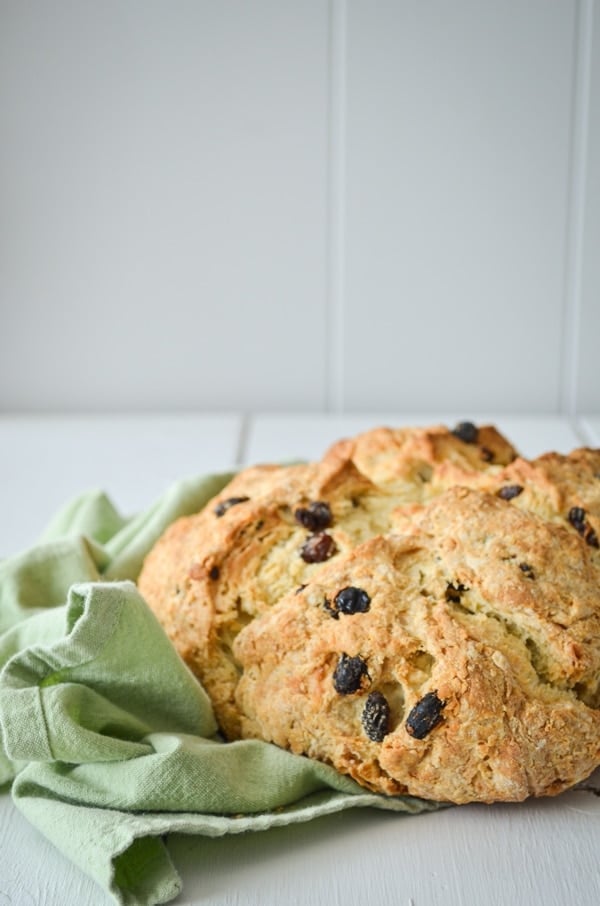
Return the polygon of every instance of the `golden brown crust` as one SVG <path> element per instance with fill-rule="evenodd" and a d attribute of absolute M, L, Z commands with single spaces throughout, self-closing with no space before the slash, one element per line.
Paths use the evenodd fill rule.
<path fill-rule="evenodd" d="M 420 428 L 393 428 L 383 427 L 364 432 L 349 440 L 342 441 L 332 447 L 329 452 L 343 447 L 345 453 L 376 485 L 401 492 L 405 490 L 411 500 L 419 483 L 426 484 L 441 464 L 448 464 L 460 472 L 479 474 L 511 462 L 517 457 L 517 450 L 491 425 L 475 426 L 470 423 L 463 423 L 452 430 L 442 425 Z"/>
<path fill-rule="evenodd" d="M 508 800 L 555 793 L 583 779 L 594 769 L 600 756 L 599 680 L 600 676 L 600 621 L 597 596 L 600 575 L 577 536 L 477 491 L 454 488 L 425 508 L 414 522 L 411 535 L 374 538 L 326 566 L 299 595 L 289 595 L 238 637 L 234 650 L 244 670 L 236 693 L 245 736 L 256 736 L 328 762 L 370 788 L 390 794 L 405 793 L 454 802 Z M 438 696 L 440 721 L 422 738 L 414 738 L 406 727 L 409 713 L 427 694 Z M 392 710 L 384 738 L 373 742 L 365 731 L 362 718 L 370 693 L 380 693 Z M 342 657 L 363 659 L 366 673 L 356 690 L 338 692 L 335 682 L 336 669 Z M 371 598 L 368 612 L 338 614 L 331 602 L 345 586 L 362 588 Z"/>
<path fill-rule="evenodd" d="M 260 615 L 288 591 L 306 583 L 323 561 L 310 562 L 302 557 L 303 546 L 311 536 L 323 533 L 331 539 L 330 557 L 350 549 L 363 538 L 386 529 L 392 502 L 364 477 L 351 462 L 334 451 L 317 464 L 252 469 L 237 476 L 200 514 L 176 521 L 148 555 L 138 582 L 141 592 L 156 613 L 186 663 L 202 681 L 212 699 L 221 728 L 230 738 L 239 734 L 239 715 L 233 700 L 239 671 L 230 649 L 236 634 L 251 620 Z M 316 501 L 326 501 L 331 509 L 332 527 L 316 533 L 303 526 L 294 514 Z M 219 515 L 219 507 L 225 503 L 226 509 Z"/>
<path fill-rule="evenodd" d="M 454 432 L 445 428 L 377 429 L 334 444 L 319 462 L 287 466 L 262 465 L 243 470 L 201 513 L 175 522 L 147 557 L 138 585 L 186 662 L 206 686 L 226 737 L 256 736 L 330 763 L 373 790 L 460 801 L 520 800 L 526 796 L 556 793 L 586 776 L 599 763 L 600 553 L 594 542 L 600 530 L 600 451 L 582 450 L 525 460 L 491 425 L 477 428 L 467 423 Z M 370 608 L 348 615 L 334 602 L 343 585 L 369 588 Z M 406 730 L 407 715 L 429 693 L 415 719 L 436 724 L 421 739 Z M 339 673 L 356 684 L 355 691 L 339 693 L 331 679 L 342 654 L 366 661 L 345 661 Z M 367 699 L 369 733 L 378 735 L 384 707 L 390 707 L 390 730 L 380 739 L 369 738 L 361 721 Z"/>

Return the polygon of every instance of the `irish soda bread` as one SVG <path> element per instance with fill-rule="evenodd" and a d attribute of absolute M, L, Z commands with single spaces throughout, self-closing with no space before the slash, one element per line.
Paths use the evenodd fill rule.
<path fill-rule="evenodd" d="M 494 427 L 462 423 L 456 427 L 377 429 L 334 444 L 318 463 L 256 466 L 242 471 L 201 513 L 174 522 L 148 555 L 138 585 L 181 655 L 209 692 L 223 734 L 229 739 L 254 736 L 328 763 L 373 791 L 455 802 L 513 800 L 558 793 L 588 776 L 600 761 L 600 451 L 584 449 L 525 460 Z"/>

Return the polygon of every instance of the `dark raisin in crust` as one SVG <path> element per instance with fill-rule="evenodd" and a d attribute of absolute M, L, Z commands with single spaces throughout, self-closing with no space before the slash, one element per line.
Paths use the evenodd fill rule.
<path fill-rule="evenodd" d="M 527 562 L 519 563 L 519 568 L 527 578 L 531 579 L 535 579 L 535 574 L 533 569 L 530 564 L 526 563 Z"/>
<path fill-rule="evenodd" d="M 362 714 L 362 723 L 366 734 L 373 742 L 381 742 L 390 731 L 390 708 L 388 703 L 383 694 L 377 690 L 368 694 Z"/>
<path fill-rule="evenodd" d="M 600 548 L 600 543 L 597 535 L 595 531 L 589 526 L 585 536 L 585 539 L 588 545 L 595 548 Z"/>
<path fill-rule="evenodd" d="M 585 510 L 581 507 L 572 507 L 568 514 L 568 521 L 581 533 L 585 526 Z"/>
<path fill-rule="evenodd" d="M 446 600 L 453 603 L 460 603 L 462 593 L 468 591 L 468 588 L 461 583 L 454 584 L 452 583 L 448 583 L 445 593 Z"/>
<path fill-rule="evenodd" d="M 222 501 L 215 506 L 214 512 L 217 517 L 222 517 L 231 507 L 247 501 L 251 498 L 244 496 L 240 496 L 238 497 L 232 497 Z"/>
<path fill-rule="evenodd" d="M 367 612 L 370 608 L 371 599 L 366 591 L 358 587 L 348 586 L 339 591 L 333 600 L 338 612 L 348 615 Z"/>
<path fill-rule="evenodd" d="M 460 422 L 452 431 L 452 434 L 466 443 L 472 444 L 477 442 L 478 434 L 478 430 L 475 424 L 469 421 Z"/>
<path fill-rule="evenodd" d="M 439 699 L 436 692 L 430 692 L 417 702 L 408 715 L 406 722 L 406 728 L 408 733 L 416 739 L 423 739 L 442 719 L 442 711 L 446 703 Z"/>
<path fill-rule="evenodd" d="M 300 555 L 305 562 L 310 563 L 322 562 L 330 558 L 336 552 L 337 548 L 333 539 L 329 534 L 322 532 L 310 536 L 305 542 L 300 551 Z"/>
<path fill-rule="evenodd" d="M 307 507 L 296 509 L 294 515 L 296 520 L 311 532 L 318 532 L 331 526 L 332 522 L 332 515 L 330 507 L 328 503 L 321 501 L 315 501 L 310 503 Z"/>
<path fill-rule="evenodd" d="M 521 494 L 524 490 L 523 486 L 516 484 L 511 485 L 507 485 L 503 487 L 497 492 L 497 496 L 504 500 L 508 501 L 513 499 Z"/>
<path fill-rule="evenodd" d="M 599 541 L 596 533 L 586 520 L 586 511 L 581 507 L 572 507 L 567 516 L 569 522 L 583 538 L 589 546 L 596 548 L 600 547 Z"/>
<path fill-rule="evenodd" d="M 369 677 L 367 665 L 364 659 L 359 655 L 352 657 L 344 653 L 340 656 L 333 675 L 333 682 L 335 690 L 342 695 L 352 694 L 360 690 L 363 685 L 363 679 Z"/>

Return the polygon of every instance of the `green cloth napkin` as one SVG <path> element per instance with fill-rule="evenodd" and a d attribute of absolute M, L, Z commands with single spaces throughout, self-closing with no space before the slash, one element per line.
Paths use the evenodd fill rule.
<path fill-rule="evenodd" d="M 329 767 L 258 741 L 221 742 L 208 697 L 176 652 L 134 585 L 145 554 L 166 526 L 178 516 L 197 511 L 232 478 L 226 473 L 177 482 L 150 509 L 125 520 L 102 492 L 82 494 L 57 515 L 37 546 L 0 564 L 0 783 L 11 792 L 17 808 L 64 853 L 122 904 L 148 905 L 168 902 L 181 891 L 181 882 L 167 850 L 169 832 L 214 836 L 276 827 L 353 807 L 370 806 L 413 814 L 438 805 L 408 797 L 392 798 L 371 794 Z"/>

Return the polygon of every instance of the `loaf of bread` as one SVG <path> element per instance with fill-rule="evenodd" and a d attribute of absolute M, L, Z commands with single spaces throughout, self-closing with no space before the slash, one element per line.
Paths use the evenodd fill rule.
<path fill-rule="evenodd" d="M 372 790 L 390 795 L 408 794 L 454 803 L 508 801 L 558 793 L 590 775 L 600 760 L 600 451 L 582 449 L 526 461 L 494 427 L 463 423 L 455 427 L 377 429 L 334 444 L 318 462 L 288 466 L 261 465 L 245 469 L 200 513 L 174 522 L 147 556 L 138 585 L 180 654 L 208 691 L 223 735 L 228 739 L 259 738 L 328 763 Z"/>

